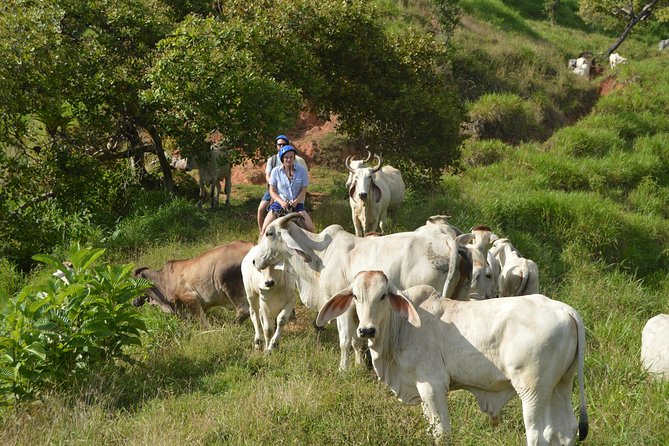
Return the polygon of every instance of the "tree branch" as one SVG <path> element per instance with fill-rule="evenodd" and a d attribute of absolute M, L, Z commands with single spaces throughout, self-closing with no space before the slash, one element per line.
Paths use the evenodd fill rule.
<path fill-rule="evenodd" d="M 659 1 L 660 0 L 650 0 L 641 10 L 638 14 L 635 14 L 630 1 L 630 7 L 629 12 L 623 9 L 622 11 L 630 16 L 630 21 L 614 44 L 609 48 L 605 54 L 605 58 L 607 58 L 620 46 L 634 26 L 643 20 L 647 19 L 652 13 L 654 8 Z"/>

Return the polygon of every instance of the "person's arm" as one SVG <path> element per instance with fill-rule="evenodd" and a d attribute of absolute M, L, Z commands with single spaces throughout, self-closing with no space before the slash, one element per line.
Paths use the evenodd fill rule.
<path fill-rule="evenodd" d="M 270 184 L 269 188 L 269 192 L 271 197 L 275 202 L 279 203 L 282 208 L 287 208 L 288 204 L 288 203 L 283 200 L 280 195 L 277 188 L 274 185 Z"/>
<path fill-rule="evenodd" d="M 292 205 L 294 206 L 305 201 L 307 189 L 309 187 L 305 185 L 301 190 L 296 199 L 292 201 Z"/>
<path fill-rule="evenodd" d="M 269 157 L 266 164 L 265 174 L 266 180 L 266 184 L 269 185 L 270 183 L 270 178 L 273 167 L 272 168 L 272 163 L 273 157 Z"/>

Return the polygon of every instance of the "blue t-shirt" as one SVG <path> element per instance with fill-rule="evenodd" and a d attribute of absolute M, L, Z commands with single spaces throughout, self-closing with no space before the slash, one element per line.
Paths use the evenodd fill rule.
<path fill-rule="evenodd" d="M 278 166 L 272 169 L 270 176 L 270 185 L 276 188 L 282 200 L 287 201 L 295 200 L 300 193 L 303 187 L 308 186 L 308 172 L 301 166 L 296 163 L 294 167 L 295 171 L 292 181 L 289 180 L 282 166 Z"/>

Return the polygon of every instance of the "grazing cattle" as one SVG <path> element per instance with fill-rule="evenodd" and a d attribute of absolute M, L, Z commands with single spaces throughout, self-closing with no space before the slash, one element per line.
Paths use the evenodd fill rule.
<path fill-rule="evenodd" d="M 319 234 L 310 233 L 298 227 L 292 220 L 299 217 L 299 213 L 292 213 L 271 223 L 262 237 L 253 263 L 256 268 L 261 269 L 286 261 L 296 276 L 301 301 L 309 308 L 320 309 L 331 295 L 348 285 L 357 272 L 369 269 L 381 269 L 404 288 L 419 284 L 429 284 L 445 291 L 445 295 L 467 300 L 470 294 L 483 296 L 486 292 L 481 282 L 460 280 L 460 268 L 449 268 L 451 256 L 448 236 L 435 231 L 419 231 L 392 234 L 381 237 L 357 237 L 347 232 L 339 225 L 328 226 Z M 346 369 L 349 363 L 348 356 L 349 348 L 354 347 L 356 363 L 361 362 L 362 343 L 356 335 L 351 312 L 337 319 L 341 352 L 340 369 Z M 448 285 L 456 282 L 456 287 Z"/>
<path fill-rule="evenodd" d="M 249 305 L 251 319 L 253 323 L 255 332 L 254 343 L 256 349 L 261 349 L 264 343 L 265 351 L 270 352 L 278 346 L 283 326 L 287 323 L 293 311 L 296 300 L 296 285 L 295 278 L 285 268 L 278 265 L 271 265 L 261 270 L 257 270 L 253 265 L 253 260 L 259 247 L 255 246 L 249 251 L 242 261 L 242 274 L 246 295 Z"/>
<path fill-rule="evenodd" d="M 577 429 L 581 440 L 586 438 L 588 426 L 583 376 L 585 337 L 584 325 L 578 313 L 568 305 L 541 295 L 525 296 L 481 302 L 461 302 L 443 298 L 431 286 L 416 286 L 401 292 L 381 271 L 362 271 L 355 276 L 350 285 L 333 295 L 319 312 L 316 323 L 320 325 L 353 309 L 358 319 L 357 334 L 368 341 L 374 368 L 380 380 L 386 383 L 401 401 L 408 404 L 421 404 L 434 436 L 439 438 L 450 433 L 447 395 L 450 390 L 465 389 L 474 394 L 480 408 L 496 423 L 504 405 L 516 394 L 521 398 L 527 445 L 574 445 Z M 575 420 L 571 397 L 574 374 L 578 370 L 580 405 L 580 425 Z"/>
<path fill-rule="evenodd" d="M 534 261 L 522 257 L 518 251 L 507 238 L 502 238 L 494 241 L 490 252 L 495 259 L 499 262 L 500 269 L 497 281 L 498 285 L 499 296 L 502 297 L 526 295 L 539 293 L 539 272 L 538 267 Z"/>
<path fill-rule="evenodd" d="M 658 51 L 661 51 L 667 48 L 669 48 L 669 39 L 664 39 L 666 40 L 661 40 L 658 44 Z"/>
<path fill-rule="evenodd" d="M 171 312 L 183 317 L 191 315 L 197 317 L 204 325 L 208 325 L 205 313 L 210 307 L 219 306 L 237 311 L 235 322 L 242 323 L 249 315 L 249 307 L 245 294 L 241 271 L 241 264 L 244 257 L 254 245 L 249 242 L 237 241 L 225 245 L 219 246 L 191 259 L 168 261 L 162 269 L 156 270 L 144 267 L 135 270 L 135 277 L 148 279 L 153 282 L 153 287 L 147 290 L 146 294 L 132 301 L 134 306 L 140 306 L 147 302 L 157 305 L 164 311 Z"/>
<path fill-rule="evenodd" d="M 644 368 L 657 379 L 665 380 L 669 381 L 669 314 L 660 314 L 648 320 L 642 332 L 641 359 Z"/>
<path fill-rule="evenodd" d="M 619 64 L 626 63 L 627 59 L 621 56 L 617 53 L 612 53 L 609 57 L 610 64 L 610 68 L 613 69 Z"/>
<path fill-rule="evenodd" d="M 353 178 L 349 187 L 349 202 L 356 235 L 362 237 L 369 232 L 373 232 L 379 229 L 383 234 L 388 211 L 396 209 L 403 202 L 405 194 L 405 186 L 399 171 L 392 166 L 382 166 L 382 158 L 375 154 L 377 165 L 373 167 L 359 167 L 354 169 L 347 158 L 346 166 Z"/>
<path fill-rule="evenodd" d="M 497 285 L 495 271 L 496 261 L 488 255 L 489 244 L 493 234 L 487 226 L 479 226 L 472 228 L 471 233 L 464 233 L 458 228 L 448 222 L 449 216 L 443 215 L 436 215 L 428 218 L 426 224 L 416 229 L 416 231 L 436 231 L 448 236 L 449 246 L 452 256 L 449 262 L 449 268 L 459 265 L 460 273 L 459 282 L 467 281 L 478 284 L 474 287 L 470 286 L 469 298 L 479 300 L 497 297 Z M 442 293 L 450 297 L 454 289 L 460 286 L 455 282 L 449 282 L 452 288 Z M 449 278 L 453 275 L 449 272 Z"/>
<path fill-rule="evenodd" d="M 591 63 L 588 59 L 583 57 L 579 57 L 578 59 L 570 59 L 570 64 L 569 62 L 570 67 L 574 73 L 584 77 L 589 78 L 590 74 Z"/>
<path fill-rule="evenodd" d="M 207 200 L 207 195 L 209 195 L 210 206 L 213 208 L 218 204 L 221 191 L 221 182 L 225 181 L 226 206 L 230 204 L 231 182 L 231 167 L 228 157 L 228 151 L 222 148 L 221 144 L 212 144 L 208 153 L 201 158 L 196 157 L 190 158 L 184 158 L 176 157 L 171 160 L 171 167 L 181 170 L 190 170 L 197 169 L 199 178 L 199 205 L 202 206 Z"/>
<path fill-rule="evenodd" d="M 416 231 L 435 230 L 442 232 L 445 234 L 450 235 L 454 239 L 463 233 L 460 229 L 450 223 L 449 220 L 451 217 L 447 215 L 435 215 L 429 217 L 424 225 L 416 229 Z"/>
<path fill-rule="evenodd" d="M 198 170 L 199 177 L 200 197 L 199 203 L 202 207 L 207 198 L 207 186 L 209 190 L 210 207 L 214 208 L 218 204 L 221 191 L 221 182 L 225 180 L 225 187 L 224 191 L 226 195 L 225 205 L 230 205 L 231 179 L 231 166 L 228 159 L 228 152 L 219 145 L 213 144 L 208 155 L 204 160 L 195 159 L 195 166 Z"/>

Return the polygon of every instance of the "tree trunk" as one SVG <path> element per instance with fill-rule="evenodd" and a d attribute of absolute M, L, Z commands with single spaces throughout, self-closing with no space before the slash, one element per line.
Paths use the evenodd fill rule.
<path fill-rule="evenodd" d="M 171 168 L 166 158 L 162 144 L 162 140 L 159 135 L 155 127 L 151 125 L 148 130 L 154 142 L 155 151 L 158 158 L 163 176 L 165 190 L 170 194 L 175 194 L 175 189 L 171 172 Z"/>

